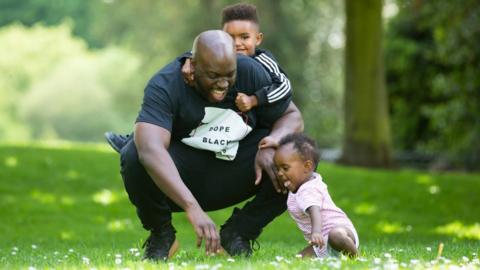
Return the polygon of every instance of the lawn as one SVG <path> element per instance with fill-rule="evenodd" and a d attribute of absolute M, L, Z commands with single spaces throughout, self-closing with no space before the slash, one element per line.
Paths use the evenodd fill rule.
<path fill-rule="evenodd" d="M 323 162 L 319 168 L 337 205 L 344 209 L 356 226 L 360 237 L 361 257 L 355 260 L 335 259 L 313 260 L 296 258 L 295 253 L 305 246 L 305 241 L 293 222 L 286 213 L 269 225 L 259 239 L 260 249 L 249 259 L 231 258 L 227 256 L 205 257 L 202 249 L 195 248 L 195 235 L 183 214 L 174 214 L 174 224 L 180 244 L 179 252 L 166 264 L 154 264 L 141 261 L 141 246 L 147 235 L 138 222 L 134 209 L 127 199 L 119 173 L 118 155 L 104 145 L 85 145 L 64 143 L 57 145 L 0 145 L 0 269 L 139 269 L 327 269 L 338 268 L 361 269 L 369 268 L 384 269 L 446 269 L 460 267 L 467 269 L 480 269 L 479 257 L 480 249 L 480 175 L 461 173 L 436 173 L 403 169 L 390 171 L 343 167 Z M 232 208 L 210 213 L 219 226 L 232 213 Z M 438 245 L 444 243 L 443 253 L 438 259 Z"/>

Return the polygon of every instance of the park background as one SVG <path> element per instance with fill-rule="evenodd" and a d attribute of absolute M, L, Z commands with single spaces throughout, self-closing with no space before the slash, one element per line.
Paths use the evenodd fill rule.
<path fill-rule="evenodd" d="M 365 0 L 259 0 L 248 2 L 257 5 L 264 41 L 261 47 L 271 51 L 291 80 L 295 102 L 303 113 L 306 132 L 317 140 L 325 160 L 320 167 L 334 197 L 358 225 L 368 264 L 378 257 L 392 263 L 392 252 L 409 263 L 418 255 L 427 262 L 432 259 L 440 242 L 449 243 L 447 251 L 457 262 L 478 260 L 480 233 L 479 219 L 480 169 L 480 7 L 479 1 Z M 137 1 L 115 0 L 58 1 L 50 0 L 1 0 L 0 7 L 0 209 L 1 220 L 0 263 L 9 267 L 50 266 L 63 263 L 65 267 L 88 266 L 79 251 L 83 249 L 88 261 L 115 265 L 115 254 L 134 246 L 140 248 L 139 238 L 144 237 L 123 189 L 118 172 L 118 156 L 105 145 L 103 137 L 105 131 L 130 132 L 139 109 L 145 84 L 154 73 L 177 56 L 191 49 L 193 38 L 201 31 L 220 27 L 220 12 L 223 7 L 236 1 L 219 0 Z M 265 232 L 263 250 L 269 247 L 285 256 L 292 254 L 304 244 L 300 234 L 296 233 L 297 245 L 281 244 L 282 235 L 274 234 L 297 230 L 285 214 Z M 212 214 L 219 224 L 229 215 L 229 210 Z M 285 262 L 264 250 L 265 261 Z M 190 229 L 180 214 L 178 226 L 186 231 Z M 181 260 L 203 260 L 196 257 L 181 253 Z M 194 236 L 188 233 L 179 237 L 191 242 Z M 91 236 L 97 228 L 105 237 Z M 62 253 L 69 258 L 57 259 L 55 253 Z M 49 257 L 41 264 L 36 261 L 44 256 Z M 108 250 L 98 247 L 107 242 Z M 411 251 L 402 253 L 411 244 Z"/>

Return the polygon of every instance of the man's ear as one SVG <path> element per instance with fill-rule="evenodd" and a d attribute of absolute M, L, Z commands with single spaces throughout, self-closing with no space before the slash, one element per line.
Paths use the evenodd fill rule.
<path fill-rule="evenodd" d="M 262 43 L 263 39 L 263 34 L 262 32 L 258 32 L 256 35 L 257 43 L 256 41 L 256 46 L 258 46 Z"/>

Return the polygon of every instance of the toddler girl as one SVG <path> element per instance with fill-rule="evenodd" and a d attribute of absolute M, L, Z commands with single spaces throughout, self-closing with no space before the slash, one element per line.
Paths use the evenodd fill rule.
<path fill-rule="evenodd" d="M 319 154 L 314 141 L 303 134 L 291 134 L 281 139 L 277 146 L 268 136 L 261 142 L 260 147 L 278 147 L 273 158 L 278 171 L 278 178 L 289 191 L 287 203 L 289 213 L 303 233 L 309 245 L 301 251 L 299 255 L 322 257 L 336 255 L 340 252 L 351 257 L 357 256 L 359 242 L 357 233 L 352 223 L 345 213 L 335 205 L 330 196 L 326 185 L 319 174 L 315 172 L 319 159 Z"/>

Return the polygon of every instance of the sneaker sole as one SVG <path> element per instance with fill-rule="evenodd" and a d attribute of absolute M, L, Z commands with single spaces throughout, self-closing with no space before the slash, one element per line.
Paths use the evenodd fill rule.
<path fill-rule="evenodd" d="M 111 133 L 109 132 L 105 132 L 104 135 L 105 138 L 108 143 L 112 148 L 113 149 L 118 153 L 122 152 L 121 151 L 121 149 L 120 149 L 111 141 L 109 137 L 111 136 Z"/>

